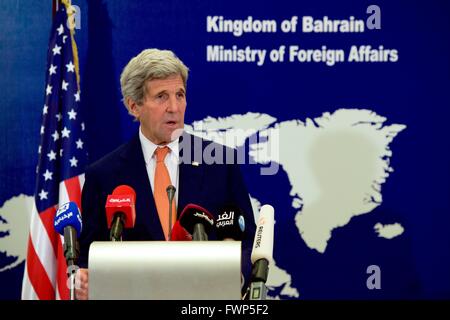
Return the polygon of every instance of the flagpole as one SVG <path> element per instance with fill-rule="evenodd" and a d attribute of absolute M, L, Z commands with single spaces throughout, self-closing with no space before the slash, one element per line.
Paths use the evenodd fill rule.
<path fill-rule="evenodd" d="M 59 7 L 59 0 L 52 0 L 52 18 L 54 18 L 57 11 L 58 11 Z"/>

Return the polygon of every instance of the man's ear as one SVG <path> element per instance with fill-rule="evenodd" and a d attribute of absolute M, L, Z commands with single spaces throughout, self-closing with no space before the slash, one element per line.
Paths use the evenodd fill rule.
<path fill-rule="evenodd" d="M 140 108 L 138 104 L 130 97 L 127 97 L 126 100 L 126 104 L 128 105 L 130 113 L 137 119 L 139 119 L 140 112 Z"/>

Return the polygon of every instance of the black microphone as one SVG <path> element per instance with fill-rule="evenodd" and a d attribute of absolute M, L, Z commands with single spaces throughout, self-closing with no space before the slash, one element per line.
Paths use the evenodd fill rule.
<path fill-rule="evenodd" d="M 169 222 L 169 229 L 168 227 L 169 232 L 168 236 L 168 240 L 171 240 L 172 234 L 172 202 L 173 202 L 176 190 L 176 189 L 173 185 L 169 185 L 166 189 L 167 194 L 169 203 L 169 219 L 168 224 Z"/>
<path fill-rule="evenodd" d="M 245 221 L 244 216 L 242 210 L 238 207 L 232 204 L 223 206 L 219 211 L 219 214 L 215 224 L 217 237 L 218 240 L 233 241 L 242 241 L 244 237 L 245 225 Z M 245 281 L 243 274 L 241 272 L 241 290 L 246 282 Z"/>
<path fill-rule="evenodd" d="M 77 238 L 80 235 L 82 227 L 82 221 L 80 212 L 76 203 L 72 202 L 68 202 L 60 207 L 57 212 L 54 219 L 54 229 L 60 234 L 64 236 L 64 254 L 67 265 L 67 274 L 69 278 L 70 300 L 75 300 L 75 277 L 80 250 Z"/>
<path fill-rule="evenodd" d="M 82 226 L 81 214 L 80 213 L 78 207 L 75 202 L 69 202 L 62 205 L 58 210 L 54 219 L 54 224 L 55 230 L 59 233 L 64 236 L 64 253 L 66 260 L 68 266 L 76 265 L 79 255 L 79 245 L 77 239 L 81 232 Z"/>
<path fill-rule="evenodd" d="M 244 235 L 245 227 L 245 220 L 241 209 L 236 206 L 232 205 L 225 205 L 220 209 L 218 217 L 215 224 L 217 236 L 218 240 L 231 240 L 242 241 Z"/>
<path fill-rule="evenodd" d="M 183 210 L 180 216 L 179 220 L 182 227 L 193 236 L 193 241 L 208 241 L 208 234 L 214 226 L 214 216 L 205 209 L 200 206 L 193 204 L 188 204 Z"/>

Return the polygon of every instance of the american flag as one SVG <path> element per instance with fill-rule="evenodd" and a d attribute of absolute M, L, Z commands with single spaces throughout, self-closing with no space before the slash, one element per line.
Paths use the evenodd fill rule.
<path fill-rule="evenodd" d="M 56 211 L 60 205 L 69 201 L 75 201 L 81 209 L 81 191 L 84 181 L 84 171 L 87 159 L 85 143 L 85 129 L 79 109 L 80 97 L 78 65 L 77 50 L 73 36 L 73 31 L 67 27 L 67 14 L 71 4 L 64 0 L 54 17 L 49 41 L 45 93 L 45 103 L 43 107 L 42 125 L 40 130 L 41 142 L 38 150 L 39 158 L 37 169 L 36 186 L 32 213 L 27 255 L 22 288 L 22 299 L 69 299 L 69 290 L 67 284 L 67 269 L 63 251 L 63 239 L 54 229 L 53 224 Z"/>

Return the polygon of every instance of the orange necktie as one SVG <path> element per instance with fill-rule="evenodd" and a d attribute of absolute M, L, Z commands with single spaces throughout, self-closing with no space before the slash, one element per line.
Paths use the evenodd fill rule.
<path fill-rule="evenodd" d="M 172 228 L 176 218 L 175 199 L 173 199 L 172 204 L 172 223 L 169 228 L 169 202 L 167 192 L 166 190 L 168 186 L 172 184 L 170 178 L 168 170 L 164 162 L 166 156 L 170 150 L 167 146 L 155 149 L 156 159 L 156 165 L 154 181 L 154 198 L 160 221 L 162 227 L 164 232 L 165 238 L 167 241 L 169 238 L 169 232 Z"/>

